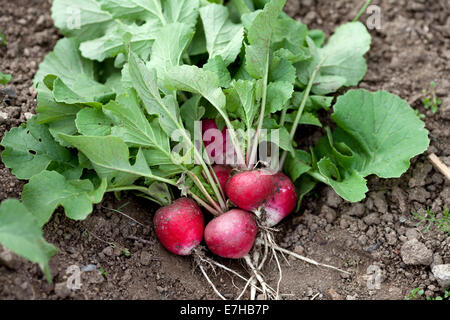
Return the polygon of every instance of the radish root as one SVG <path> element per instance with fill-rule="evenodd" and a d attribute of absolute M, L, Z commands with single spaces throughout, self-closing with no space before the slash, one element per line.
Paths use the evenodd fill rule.
<path fill-rule="evenodd" d="M 251 280 L 253 280 L 253 276 L 249 279 L 248 279 L 237 272 L 216 261 L 205 256 L 204 249 L 200 247 L 198 247 L 193 251 L 195 264 L 199 267 L 202 273 L 217 295 L 225 300 L 226 300 L 219 292 L 208 276 L 205 269 L 208 268 L 212 269 L 215 273 L 215 267 L 220 268 L 236 276 L 247 283 L 242 293 L 238 296 L 237 300 L 239 300 L 250 284 L 252 291 L 264 293 L 264 290 L 257 286 L 256 282 Z"/>
<path fill-rule="evenodd" d="M 269 286 L 265 280 L 264 280 L 263 276 L 258 268 L 253 264 L 249 255 L 248 255 L 244 257 L 245 261 L 253 274 L 253 276 L 260 284 L 263 290 L 263 298 L 267 300 L 268 299 L 274 299 L 276 295 L 277 295 L 275 290 Z"/>
<path fill-rule="evenodd" d="M 199 266 L 200 269 L 207 281 L 211 286 L 216 294 L 223 300 L 227 300 L 217 289 L 213 283 L 210 279 L 205 271 L 203 266 Z"/>

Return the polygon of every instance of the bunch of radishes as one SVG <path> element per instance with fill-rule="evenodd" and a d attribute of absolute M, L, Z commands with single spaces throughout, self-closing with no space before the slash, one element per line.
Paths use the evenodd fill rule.
<path fill-rule="evenodd" d="M 222 213 L 214 218 L 205 226 L 204 218 L 201 210 L 195 201 L 188 198 L 182 198 L 177 200 L 170 205 L 159 209 L 154 216 L 154 224 L 157 237 L 166 249 L 178 255 L 189 255 L 201 242 L 204 236 L 205 242 L 210 251 L 221 257 L 237 259 L 245 257 L 253 247 L 258 231 L 258 227 L 273 227 L 293 211 L 297 203 L 297 196 L 295 187 L 290 179 L 280 172 L 275 173 L 265 169 L 258 169 L 246 171 L 240 171 L 231 167 L 222 165 L 216 165 L 212 168 L 218 181 L 218 185 L 233 205 L 237 207 Z M 209 119 L 203 122 L 209 128 L 218 128 Z M 204 141 L 205 147 L 212 141 Z"/>

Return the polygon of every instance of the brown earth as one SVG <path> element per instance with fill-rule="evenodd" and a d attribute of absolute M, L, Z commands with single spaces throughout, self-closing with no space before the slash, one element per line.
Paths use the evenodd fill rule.
<path fill-rule="evenodd" d="M 280 287 L 285 299 L 403 299 L 413 288 L 420 287 L 431 297 L 443 294 L 428 266 L 412 266 L 404 263 L 400 253 L 403 242 L 416 237 L 434 254 L 432 264 L 450 263 L 450 236 L 435 227 L 426 232 L 417 224 L 410 212 L 423 212 L 428 208 L 441 215 L 445 206 L 450 208 L 450 183 L 431 166 L 425 155 L 413 159 L 411 168 L 402 178 L 389 180 L 370 179 L 368 198 L 359 204 L 351 204 L 341 200 L 327 187 L 319 187 L 304 200 L 301 210 L 282 223 L 278 238 L 282 246 L 327 264 L 331 264 L 351 272 L 350 276 L 289 259 L 282 261 L 283 276 Z M 48 285 L 37 266 L 18 258 L 17 264 L 13 270 L 0 265 L 0 299 L 217 299 L 191 258 L 174 256 L 163 249 L 155 238 L 152 226 L 152 214 L 156 208 L 147 202 L 129 195 L 121 200 L 108 195 L 85 222 L 73 222 L 58 212 L 45 228 L 45 238 L 58 247 L 59 253 L 50 260 L 55 283 Z M 381 7 L 381 30 L 370 30 L 373 37 L 372 49 L 367 57 L 369 70 L 360 87 L 374 91 L 383 89 L 399 95 L 425 116 L 426 127 L 430 130 L 431 145 L 427 153 L 435 153 L 450 166 L 450 1 L 413 0 L 385 0 L 372 3 Z M 0 0 L 0 28 L 8 38 L 8 47 L 0 47 L 0 72 L 13 74 L 12 86 L 18 97 L 5 97 L 0 106 L 0 130 L 0 138 L 9 129 L 25 121 L 36 108 L 36 94 L 32 87 L 32 78 L 44 56 L 50 51 L 59 37 L 50 17 L 50 1 L 34 0 Z M 353 19 L 363 2 L 358 0 L 318 1 L 293 1 L 289 1 L 285 11 L 312 27 L 325 30 L 328 36 L 338 25 Z M 0 200 L 19 196 L 23 185 L 0 163 Z M 244 282 L 224 272 L 219 272 L 211 279 L 226 297 L 236 297 Z M 423 90 L 432 81 L 437 82 L 437 95 L 444 101 L 436 115 L 422 108 Z M 95 270 L 82 272 L 82 288 L 72 292 L 65 290 L 66 270 L 72 265 Z M 367 280 L 371 280 L 369 266 L 377 266 L 381 272 L 381 288 L 368 289 Z M 276 286 L 278 272 L 275 263 L 271 262 L 264 271 L 270 284 Z M 244 268 L 237 262 L 218 260 L 244 273 Z M 324 133 L 307 129 L 307 134 L 313 137 Z M 117 209 L 134 218 L 138 223 L 112 210 Z"/>

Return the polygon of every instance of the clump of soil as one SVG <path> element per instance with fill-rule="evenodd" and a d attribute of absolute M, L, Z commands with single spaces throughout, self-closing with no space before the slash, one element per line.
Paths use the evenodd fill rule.
<path fill-rule="evenodd" d="M 350 204 L 340 199 L 331 189 L 321 186 L 304 200 L 301 210 L 283 223 L 277 239 L 282 246 L 322 262 L 351 271 L 351 276 L 326 269 L 322 269 L 294 260 L 282 261 L 283 275 L 281 286 L 284 299 L 403 299 L 414 288 L 421 287 L 430 298 L 443 293 L 431 271 L 431 266 L 450 262 L 450 236 L 434 227 L 425 233 L 410 212 L 424 212 L 428 209 L 440 215 L 445 207 L 450 207 L 450 183 L 430 165 L 425 154 L 413 159 L 411 169 L 399 179 L 384 180 L 370 178 L 368 198 L 358 204 Z M 58 247 L 59 253 L 50 261 L 55 283 L 48 284 L 37 266 L 16 257 L 11 270 L 0 264 L 0 299 L 216 299 L 215 295 L 189 257 L 174 256 L 163 249 L 155 238 L 152 226 L 152 215 L 156 207 L 143 200 L 126 195 L 120 201 L 109 194 L 87 220 L 82 222 L 70 221 L 59 211 L 46 226 L 44 234 L 47 240 Z M 381 30 L 370 30 L 373 38 L 372 48 L 367 57 L 369 70 L 360 87 L 374 91 L 382 89 L 398 94 L 425 116 L 424 120 L 430 133 L 431 145 L 428 152 L 435 153 L 450 166 L 450 141 L 450 9 L 448 1 L 401 0 L 393 2 L 373 1 L 381 10 Z M 0 138 L 11 128 L 25 121 L 35 111 L 37 94 L 32 88 L 32 78 L 44 56 L 51 51 L 59 36 L 50 19 L 50 1 L 24 0 L 11 1 L 1 0 L 0 28 L 7 37 L 8 45 L 0 48 L 0 72 L 13 74 L 8 96 L 0 102 L 0 111 L 6 117 L 0 117 Z M 338 25 L 350 20 L 357 14 L 362 1 L 352 0 L 324 1 L 309 0 L 301 1 L 291 0 L 286 7 L 287 13 L 314 28 L 324 29 L 329 36 Z M 23 185 L 0 163 L 0 200 L 20 196 Z M 211 277 L 221 293 L 230 298 L 237 296 L 244 283 L 229 274 L 219 271 Z M 437 94 L 444 103 L 435 114 L 423 108 L 423 90 L 432 81 L 437 82 Z M 65 285 L 72 274 L 71 265 L 81 269 L 81 289 L 69 291 Z M 276 286 L 278 271 L 275 264 L 270 264 L 264 269 L 268 282 Z M 221 263 L 244 272 L 237 262 L 219 259 Z M 119 209 L 130 218 L 111 209 Z M 315 136 L 324 133 L 311 131 Z"/>

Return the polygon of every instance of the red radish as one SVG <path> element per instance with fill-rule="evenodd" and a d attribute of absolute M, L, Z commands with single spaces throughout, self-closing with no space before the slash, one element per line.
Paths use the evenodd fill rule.
<path fill-rule="evenodd" d="M 154 216 L 154 226 L 158 239 L 167 250 L 178 255 L 187 255 L 191 254 L 193 249 L 202 241 L 204 229 L 204 218 L 201 210 L 195 201 L 187 198 L 180 198 L 168 206 L 158 209 Z"/>
<path fill-rule="evenodd" d="M 235 259 L 242 258 L 248 254 L 254 244 L 258 230 L 254 215 L 248 212 L 238 209 L 233 209 L 211 220 L 205 229 L 205 241 L 209 249 L 215 254 L 222 257 Z"/>
<path fill-rule="evenodd" d="M 227 164 L 227 159 L 232 159 L 228 161 L 231 161 L 236 158 L 236 153 L 232 144 L 226 127 L 223 128 L 219 136 L 218 127 L 214 119 L 202 119 L 202 139 L 206 149 L 206 151 L 212 161 L 217 164 Z M 222 145 L 216 144 L 216 138 L 220 136 L 222 141 Z M 220 155 L 216 155 L 216 151 L 221 149 L 222 151 Z"/>
<path fill-rule="evenodd" d="M 211 130 L 215 130 L 219 131 L 218 127 L 215 120 L 213 119 L 203 119 L 202 122 L 202 136 L 203 142 L 206 148 L 215 142 L 217 133 Z M 226 131 L 226 127 L 223 127 L 225 128 L 221 131 L 222 139 L 222 147 L 223 153 L 225 153 L 226 147 L 226 142 L 227 136 Z M 217 157 L 216 156 L 216 151 L 221 146 L 212 146 L 210 152 L 208 149 L 208 153 L 211 158 Z"/>
<path fill-rule="evenodd" d="M 261 170 L 256 170 L 252 171 L 247 171 L 239 173 L 233 176 L 228 180 L 225 191 L 228 197 L 235 205 L 244 210 L 251 211 L 259 207 L 273 194 L 274 186 L 273 176 L 270 174 Z"/>
<path fill-rule="evenodd" d="M 297 202 L 297 195 L 295 187 L 291 180 L 288 177 L 281 173 L 276 173 L 278 174 L 273 175 L 273 179 L 275 186 L 275 188 L 272 196 L 268 199 L 264 205 L 265 213 L 263 217 L 263 225 L 270 227 L 274 226 L 291 213 L 292 213 L 296 206 Z"/>
<path fill-rule="evenodd" d="M 220 165 L 215 165 L 213 168 L 214 171 L 218 179 L 220 185 L 223 191 L 225 191 L 226 184 L 230 176 L 232 169 L 231 167 Z"/>
<path fill-rule="evenodd" d="M 202 122 L 202 137 L 204 137 L 205 133 L 206 132 L 211 129 L 219 130 L 218 129 L 218 127 L 214 119 L 203 119 Z M 214 139 L 208 140 L 203 139 L 203 140 L 205 147 L 214 142 Z"/>

